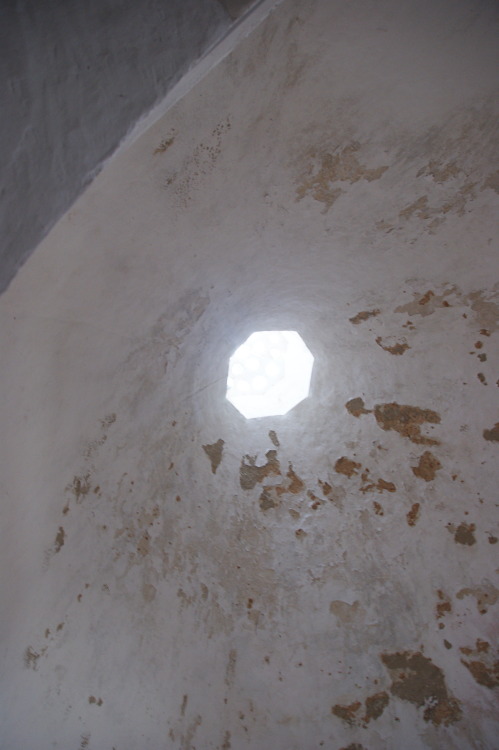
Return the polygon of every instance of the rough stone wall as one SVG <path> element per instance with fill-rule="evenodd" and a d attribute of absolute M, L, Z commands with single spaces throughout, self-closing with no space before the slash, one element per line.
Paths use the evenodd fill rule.
<path fill-rule="evenodd" d="M 376 3 L 286 0 L 246 41 L 140 139 L 111 162 L 44 241 L 0 300 L 3 399 L 0 414 L 6 445 L 2 470 L 2 749 L 91 749 L 346 750 L 493 750 L 497 745 L 497 540 L 498 365 L 499 291 L 494 274 L 497 268 L 497 7 L 494 3 L 382 1 Z M 285 417 L 246 421 L 223 399 L 228 357 L 253 329 L 298 329 L 315 357 L 311 396 Z"/>

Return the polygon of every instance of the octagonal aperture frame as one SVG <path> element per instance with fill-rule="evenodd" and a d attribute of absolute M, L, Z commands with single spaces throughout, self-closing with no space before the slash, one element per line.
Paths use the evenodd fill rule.
<path fill-rule="evenodd" d="M 230 358 L 226 397 L 246 419 L 284 415 L 309 395 L 310 384 L 314 361 L 314 357 L 297 331 L 258 331 L 251 334 Z"/>

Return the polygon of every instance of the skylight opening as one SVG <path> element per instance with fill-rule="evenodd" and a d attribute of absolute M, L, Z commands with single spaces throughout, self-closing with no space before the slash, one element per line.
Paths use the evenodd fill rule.
<path fill-rule="evenodd" d="M 297 331 L 260 331 L 254 333 L 234 352 L 229 362 L 226 397 L 238 410 L 247 419 L 269 416 L 284 415 L 309 395 L 309 390 L 314 358 Z"/>

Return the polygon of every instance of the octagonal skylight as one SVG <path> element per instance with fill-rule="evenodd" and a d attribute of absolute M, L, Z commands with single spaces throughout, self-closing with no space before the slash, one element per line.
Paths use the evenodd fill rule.
<path fill-rule="evenodd" d="M 279 415 L 283 415 L 308 396 L 314 359 L 311 353 L 300 336 L 296 331 L 261 331 L 253 333 L 234 353 L 229 362 L 226 397 L 246 419 L 252 418 Z"/>

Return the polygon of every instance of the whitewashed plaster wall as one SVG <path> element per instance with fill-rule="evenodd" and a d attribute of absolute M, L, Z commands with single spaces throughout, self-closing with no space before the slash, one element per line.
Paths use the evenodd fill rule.
<path fill-rule="evenodd" d="M 233 21 L 254 3 L 250 0 L 89 0 L 83 3 L 64 0 L 4 0 L 0 5 L 0 109 L 2 114 L 0 145 L 0 292 L 4 291 L 14 274 L 63 213 L 67 210 L 100 170 L 104 162 L 147 112 L 161 101 L 183 75 L 202 59 L 205 65 L 209 50 L 233 28 Z"/>
<path fill-rule="evenodd" d="M 158 122 L 111 162 L 37 249 L 1 298 L 2 478 L 1 748 L 5 750 L 266 749 L 399 750 L 497 748 L 497 567 L 498 339 L 497 4 L 464 0 L 353 2 L 285 0 L 256 31 Z M 263 328 L 297 329 L 316 357 L 311 396 L 285 417 L 246 421 L 223 399 L 228 357 L 249 332 Z"/>

